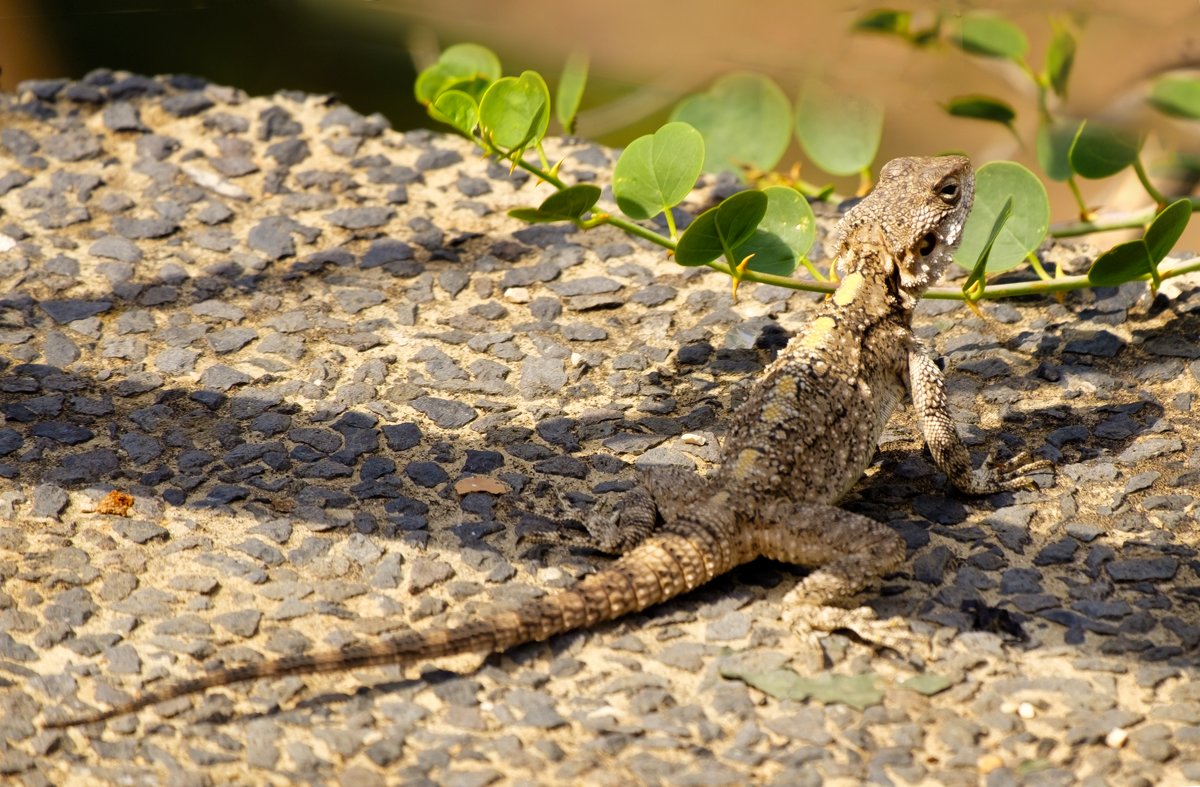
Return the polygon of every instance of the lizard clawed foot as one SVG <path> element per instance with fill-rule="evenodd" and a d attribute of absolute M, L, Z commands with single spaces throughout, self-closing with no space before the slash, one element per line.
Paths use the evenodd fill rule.
<path fill-rule="evenodd" d="M 1036 460 L 1025 450 L 1005 461 L 996 461 L 994 453 L 990 453 L 980 468 L 973 472 L 969 484 L 963 491 L 973 494 L 991 494 L 1004 491 L 1035 490 L 1038 486 L 1032 474 L 1053 468 L 1052 462 L 1044 459 Z"/>
<path fill-rule="evenodd" d="M 783 619 L 792 631 L 808 644 L 818 646 L 825 635 L 840 632 L 849 632 L 855 640 L 876 650 L 887 649 L 899 654 L 906 654 L 913 650 L 915 636 L 902 616 L 880 620 L 874 609 L 865 606 L 852 608 L 807 605 L 802 603 L 789 603 L 786 596 Z"/>

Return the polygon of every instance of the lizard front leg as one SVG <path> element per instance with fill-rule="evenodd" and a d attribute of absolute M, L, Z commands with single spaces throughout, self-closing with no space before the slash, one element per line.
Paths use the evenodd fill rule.
<path fill-rule="evenodd" d="M 909 387 L 924 439 L 938 468 L 945 473 L 952 484 L 965 493 L 978 495 L 1033 488 L 1032 473 L 1050 467 L 1047 460 L 1031 461 L 1028 454 L 1022 453 L 1003 463 L 994 463 L 991 454 L 979 469 L 973 468 L 970 456 L 958 433 L 947 404 L 944 379 L 941 371 L 921 343 L 915 341 L 909 352 Z"/>

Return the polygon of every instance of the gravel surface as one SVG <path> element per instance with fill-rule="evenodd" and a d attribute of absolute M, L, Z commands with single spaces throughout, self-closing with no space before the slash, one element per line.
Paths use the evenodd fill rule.
<path fill-rule="evenodd" d="M 780 601 L 801 573 L 759 562 L 650 612 L 491 658 L 251 683 L 173 702 L 93 728 L 45 733 L 36 719 L 118 700 L 146 686 L 213 666 L 332 647 L 446 619 L 461 620 L 560 586 L 604 563 L 602 556 L 519 540 L 530 533 L 577 525 L 589 508 L 618 501 L 640 464 L 672 462 L 705 469 L 715 457 L 725 415 L 814 304 L 814 296 L 747 284 L 733 304 L 726 279 L 674 266 L 660 250 L 615 231 L 517 223 L 505 211 L 538 203 L 549 191 L 445 134 L 395 131 L 328 98 L 288 92 L 261 99 L 195 79 L 96 71 L 82 80 L 27 83 L 0 101 L 0 780 L 23 784 L 669 784 L 1178 784 L 1200 781 L 1200 563 L 1196 556 L 1200 436 L 1194 417 L 1200 367 L 1200 281 L 1173 282 L 1153 300 L 1141 284 L 967 309 L 952 302 L 923 303 L 916 328 L 944 356 L 962 431 L 975 449 L 1030 450 L 1057 465 L 1040 490 L 968 500 L 947 490 L 902 412 L 847 507 L 891 523 L 911 548 L 904 570 L 856 601 L 878 613 L 832 630 L 785 623 Z M 610 182 L 613 151 L 576 141 L 548 143 L 568 182 Z M 1047 249 L 1047 262 L 1079 270 L 1091 251 L 1080 246 Z M 710 178 L 683 208 L 693 215 L 731 184 Z"/>

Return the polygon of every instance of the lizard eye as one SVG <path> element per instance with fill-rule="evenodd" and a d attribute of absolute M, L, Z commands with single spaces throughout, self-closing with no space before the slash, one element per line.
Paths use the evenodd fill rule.
<path fill-rule="evenodd" d="M 960 195 L 960 190 L 958 182 L 954 180 L 950 180 L 943 183 L 938 189 L 938 195 L 941 200 L 949 205 L 955 205 L 959 201 Z"/>
<path fill-rule="evenodd" d="M 932 253 L 936 247 L 938 242 L 937 236 L 933 233 L 928 233 L 921 238 L 918 248 L 919 254 L 924 257 Z"/>

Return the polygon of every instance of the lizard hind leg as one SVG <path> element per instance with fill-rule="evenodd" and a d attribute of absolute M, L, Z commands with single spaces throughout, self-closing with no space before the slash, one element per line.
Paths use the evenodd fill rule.
<path fill-rule="evenodd" d="M 676 466 L 653 466 L 642 472 L 639 485 L 629 492 L 617 508 L 593 513 L 585 523 L 594 546 L 613 555 L 626 553 L 660 530 L 669 517 L 662 509 L 662 501 L 667 501 L 674 510 L 708 499 L 708 483 L 692 469 Z"/>
<path fill-rule="evenodd" d="M 785 598 L 785 605 L 822 605 L 851 596 L 899 566 L 905 558 L 906 547 L 902 538 L 884 524 L 865 516 L 830 505 L 780 501 L 762 510 L 755 528 L 755 541 L 758 553 L 767 558 L 814 568 Z"/>

